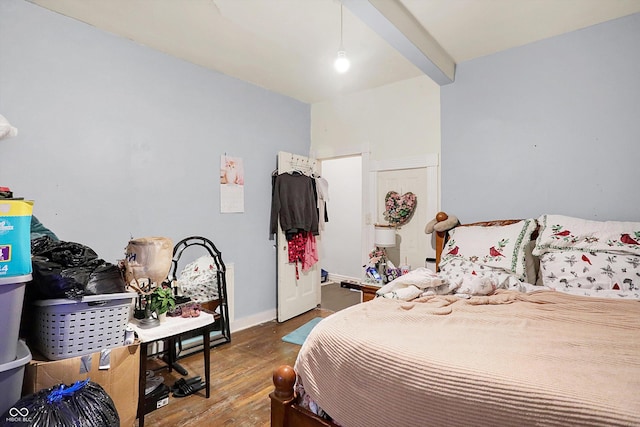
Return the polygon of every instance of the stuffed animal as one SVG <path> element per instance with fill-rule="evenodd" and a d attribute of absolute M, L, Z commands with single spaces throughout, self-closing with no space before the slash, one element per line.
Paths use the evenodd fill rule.
<path fill-rule="evenodd" d="M 434 219 L 427 223 L 425 227 L 425 233 L 430 235 L 434 231 L 439 232 L 443 232 L 451 229 L 460 224 L 458 218 L 453 215 L 449 215 L 443 212 L 439 212 Z"/>

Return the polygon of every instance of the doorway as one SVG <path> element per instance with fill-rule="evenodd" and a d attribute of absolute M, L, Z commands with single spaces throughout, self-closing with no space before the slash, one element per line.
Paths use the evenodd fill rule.
<path fill-rule="evenodd" d="M 321 174 L 329 184 L 329 200 L 327 204 L 328 221 L 325 225 L 322 234 L 320 249 L 321 268 L 327 272 L 331 281 L 338 283 L 343 280 L 360 280 L 362 276 L 362 232 L 363 216 L 362 155 L 357 155 L 326 159 L 321 160 Z"/>
<path fill-rule="evenodd" d="M 362 302 L 362 292 L 358 290 L 342 287 L 340 283 L 334 282 L 325 283 L 321 288 L 321 301 L 320 308 L 336 312 L 348 307 L 358 304 Z"/>

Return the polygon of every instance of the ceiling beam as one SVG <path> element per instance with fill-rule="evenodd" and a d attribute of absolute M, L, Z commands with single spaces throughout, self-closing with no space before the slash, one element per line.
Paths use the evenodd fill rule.
<path fill-rule="evenodd" d="M 349 10 L 434 81 L 442 86 L 453 82 L 455 75 L 455 61 L 428 32 L 399 0 L 342 0 L 342 2 Z"/>

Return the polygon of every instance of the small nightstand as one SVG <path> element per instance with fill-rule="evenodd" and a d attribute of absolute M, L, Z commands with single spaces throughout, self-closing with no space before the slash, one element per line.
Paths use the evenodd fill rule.
<path fill-rule="evenodd" d="M 362 293 L 362 302 L 366 302 L 374 299 L 376 295 L 376 291 L 380 289 L 381 286 L 376 285 L 371 283 L 364 283 L 352 281 L 341 281 L 341 287 L 346 288 L 360 290 Z"/>
<path fill-rule="evenodd" d="M 375 298 L 376 297 L 376 293 L 381 287 L 382 286 L 377 286 L 374 284 L 362 284 L 361 283 L 360 288 L 362 292 L 362 302 L 366 302 L 371 300 Z"/>

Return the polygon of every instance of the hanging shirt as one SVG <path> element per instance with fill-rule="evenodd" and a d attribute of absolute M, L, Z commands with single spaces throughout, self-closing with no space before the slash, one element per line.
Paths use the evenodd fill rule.
<path fill-rule="evenodd" d="M 315 180 L 317 196 L 317 204 L 319 212 L 319 230 L 324 230 L 326 221 L 328 223 L 327 204 L 329 198 L 328 183 L 326 179 L 318 176 Z"/>
<path fill-rule="evenodd" d="M 277 176 L 274 180 L 272 192 L 272 200 L 270 226 L 270 235 L 274 235 L 277 231 L 278 219 L 282 230 L 288 235 L 287 239 L 298 231 L 308 231 L 315 235 L 319 235 L 318 228 L 318 216 L 315 192 L 313 179 L 305 175 L 284 173 Z"/>

